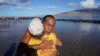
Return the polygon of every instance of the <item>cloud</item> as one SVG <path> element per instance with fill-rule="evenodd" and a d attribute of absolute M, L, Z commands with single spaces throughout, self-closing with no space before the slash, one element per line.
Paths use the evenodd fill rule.
<path fill-rule="evenodd" d="M 24 7 L 20 6 L 18 6 L 14 8 L 18 9 L 24 9 Z"/>
<path fill-rule="evenodd" d="M 4 2 L 4 0 L 0 0 L 0 2 Z"/>
<path fill-rule="evenodd" d="M 26 8 L 29 10 L 33 10 L 35 8 L 31 7 Z"/>
<path fill-rule="evenodd" d="M 33 10 L 35 8 L 33 7 L 29 7 L 19 6 L 15 6 L 17 7 L 12 7 L 9 9 L 13 9 L 24 10 Z"/>
<path fill-rule="evenodd" d="M 31 7 L 27 6 L 16 6 L 14 7 L 9 7 L 9 9 L 13 9 L 22 10 L 35 10 L 48 9 L 49 10 L 50 8 L 50 10 L 59 8 L 56 6 L 43 6 L 37 7 L 29 6 Z"/>
<path fill-rule="evenodd" d="M 17 6 L 21 4 L 26 3 L 32 0 L 0 0 L 0 7 L 7 6 Z"/>
<path fill-rule="evenodd" d="M 50 6 L 46 6 L 36 7 L 36 9 L 57 9 L 59 7 L 52 5 Z"/>
<path fill-rule="evenodd" d="M 69 7 L 77 7 L 77 4 L 76 4 L 72 2 L 71 2 L 66 5 Z"/>
<path fill-rule="evenodd" d="M 2 3 L 6 2 L 4 3 L 19 3 L 17 2 L 22 3 L 26 3 L 32 0 L 0 0 L 0 3 L 4 2 Z"/>
<path fill-rule="evenodd" d="M 0 3 L 12 3 L 10 4 L 14 3 L 13 4 L 17 2 L 17 0 L 0 0 Z"/>
<path fill-rule="evenodd" d="M 12 7 L 9 9 L 14 9 L 23 10 L 21 9 L 28 10 L 32 10 L 35 9 L 33 10 L 40 9 L 57 9 L 57 7 L 55 6 L 51 6 L 41 7 L 43 6 L 39 7 L 31 7 L 19 6 L 15 6 L 17 7 Z"/>
<path fill-rule="evenodd" d="M 98 7 L 95 2 L 94 0 L 85 0 L 80 2 L 81 6 L 81 7 L 86 8 L 97 8 Z"/>
<path fill-rule="evenodd" d="M 47 6 L 47 9 L 56 9 L 58 7 L 56 6 Z"/>
<path fill-rule="evenodd" d="M 22 10 L 32 10 L 34 8 L 32 7 L 28 7 L 24 6 L 25 2 L 26 4 L 30 1 L 32 0 L 0 0 L 0 9 L 3 8 L 13 9 Z"/>
<path fill-rule="evenodd" d="M 10 9 L 8 8 L 13 9 L 25 9 L 29 10 L 36 9 L 55 9 L 58 8 L 54 5 L 46 6 L 39 6 L 41 7 L 37 6 L 39 7 L 30 6 L 30 7 L 26 5 L 30 5 L 28 4 L 33 0 L 0 0 L 0 8 L 6 8 Z"/>
<path fill-rule="evenodd" d="M 10 3 L 0 3 L 0 6 L 18 6 L 16 4 Z"/>
<path fill-rule="evenodd" d="M 96 3 L 95 0 L 81 0 L 79 3 L 78 5 L 78 3 L 70 2 L 67 4 L 68 7 L 73 8 L 100 8 L 100 3 Z"/>
<path fill-rule="evenodd" d="M 25 3 L 30 1 L 32 0 L 19 0 L 20 3 Z"/>
<path fill-rule="evenodd" d="M 0 0 L 0 6 L 16 6 L 16 4 L 11 0 Z"/>
<path fill-rule="evenodd" d="M 98 8 L 100 8 L 100 3 L 97 3 Z"/>

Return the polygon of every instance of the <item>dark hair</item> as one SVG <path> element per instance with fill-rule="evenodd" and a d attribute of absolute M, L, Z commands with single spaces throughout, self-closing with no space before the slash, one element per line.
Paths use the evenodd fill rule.
<path fill-rule="evenodd" d="M 47 17 L 50 17 L 54 19 L 55 20 L 54 16 L 52 15 L 47 15 L 43 17 L 42 23 L 45 22 Z"/>

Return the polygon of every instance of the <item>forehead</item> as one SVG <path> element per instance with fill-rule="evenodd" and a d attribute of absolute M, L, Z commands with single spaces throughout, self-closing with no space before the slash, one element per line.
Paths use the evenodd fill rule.
<path fill-rule="evenodd" d="M 47 17 L 45 21 L 47 25 L 48 24 L 55 25 L 56 22 L 55 22 L 54 18 L 50 17 Z"/>
<path fill-rule="evenodd" d="M 50 17 L 46 17 L 46 20 L 44 21 L 49 22 L 50 21 L 54 22 L 55 21 L 54 18 Z"/>

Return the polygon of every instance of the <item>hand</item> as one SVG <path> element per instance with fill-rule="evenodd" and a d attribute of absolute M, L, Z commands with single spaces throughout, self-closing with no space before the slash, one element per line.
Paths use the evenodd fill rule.
<path fill-rule="evenodd" d="M 47 40 L 47 38 L 45 38 L 42 42 L 41 44 L 34 46 L 31 47 L 34 49 L 52 49 L 54 47 L 51 47 L 55 44 L 52 43 L 55 43 L 51 40 Z"/>
<path fill-rule="evenodd" d="M 47 40 L 47 39 L 48 38 L 44 39 L 41 45 L 46 49 L 47 47 L 47 49 L 51 49 L 54 44 L 52 43 L 55 43 L 51 40 Z"/>

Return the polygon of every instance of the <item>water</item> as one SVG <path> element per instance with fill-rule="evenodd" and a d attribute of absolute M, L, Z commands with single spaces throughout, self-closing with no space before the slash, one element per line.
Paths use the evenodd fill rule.
<path fill-rule="evenodd" d="M 21 40 L 22 37 L 24 33 L 27 28 L 30 21 L 28 20 L 24 21 L 20 20 L 22 21 L 1 21 L 0 24 L 1 28 L 0 26 L 0 56 L 5 56 L 3 55 L 8 56 L 12 56 L 10 55 L 15 56 L 16 49 L 18 45 L 18 44 Z M 10 52 L 11 54 L 8 53 Z M 12 51 L 10 51 L 10 50 L 11 50 Z"/>
<path fill-rule="evenodd" d="M 99 52 L 100 54 L 100 24 L 84 23 L 78 23 L 61 21 L 57 21 L 57 23 L 55 29 L 56 32 L 61 40 L 63 44 L 63 46 L 57 50 L 59 50 L 59 56 L 100 56 Z M 0 56 L 7 56 L 7 55 L 11 56 L 15 56 L 16 50 L 17 47 L 19 42 L 20 42 L 22 37 L 24 33 L 27 28 L 30 21 L 31 20 L 21 20 L 19 21 L 6 21 L 2 22 L 1 20 L 0 25 Z"/>
<path fill-rule="evenodd" d="M 64 16 L 54 16 L 58 19 L 72 19 L 79 20 L 77 19 L 88 20 L 100 20 L 100 16 L 92 16 L 94 15 L 86 16 L 68 16 L 62 15 Z"/>
<path fill-rule="evenodd" d="M 100 56 L 99 52 L 100 54 L 100 25 L 98 24 L 84 23 L 80 23 L 66 22 L 57 22 L 56 29 L 55 28 L 56 31 L 63 43 L 63 46 L 59 49 L 60 53 L 60 55 L 58 56 Z"/>

